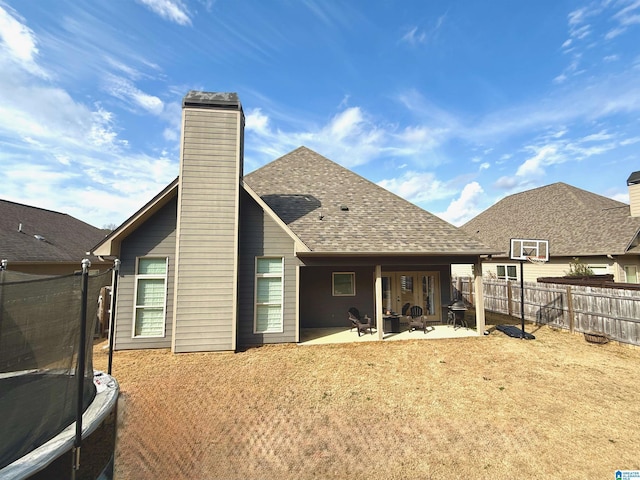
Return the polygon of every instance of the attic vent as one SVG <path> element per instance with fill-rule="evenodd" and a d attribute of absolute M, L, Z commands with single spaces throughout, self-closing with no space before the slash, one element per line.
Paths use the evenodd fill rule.
<path fill-rule="evenodd" d="M 340 208 L 341 211 L 349 211 L 349 207 L 345 205 L 341 205 Z"/>

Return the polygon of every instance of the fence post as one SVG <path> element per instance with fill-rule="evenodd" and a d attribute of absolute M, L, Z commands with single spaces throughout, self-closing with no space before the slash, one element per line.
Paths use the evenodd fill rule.
<path fill-rule="evenodd" d="M 566 291 L 567 289 L 567 303 L 568 307 L 569 325 L 569 331 L 574 334 L 575 324 L 574 326 L 575 319 L 573 306 L 572 293 L 572 289 L 570 285 L 568 285 Z"/>

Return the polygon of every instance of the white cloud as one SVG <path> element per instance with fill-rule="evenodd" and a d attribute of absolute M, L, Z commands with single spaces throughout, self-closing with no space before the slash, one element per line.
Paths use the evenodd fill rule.
<path fill-rule="evenodd" d="M 2 51 L 2 56 L 13 61 L 23 69 L 32 74 L 46 79 L 49 75 L 37 64 L 36 59 L 39 52 L 37 45 L 38 41 L 33 31 L 18 19 L 18 16 L 15 11 L 9 12 L 0 5 L 0 51 Z"/>
<path fill-rule="evenodd" d="M 617 201 L 629 204 L 630 202 L 630 198 L 628 192 L 626 193 L 620 193 L 616 194 L 611 197 L 612 198 Z"/>
<path fill-rule="evenodd" d="M 137 0 L 146 6 L 155 13 L 165 19 L 183 26 L 187 25 L 191 25 L 191 19 L 187 7 L 179 0 Z"/>
<path fill-rule="evenodd" d="M 558 161 L 557 147 L 553 145 L 546 145 L 540 148 L 536 147 L 530 147 L 530 149 L 535 150 L 535 155 L 527 159 L 517 170 L 516 175 L 522 177 L 539 177 L 545 174 L 543 167 L 554 163 Z"/>
<path fill-rule="evenodd" d="M 514 176 L 502 176 L 495 181 L 493 185 L 496 188 L 502 190 L 510 190 L 517 186 L 522 181 Z"/>
<path fill-rule="evenodd" d="M 423 44 L 427 41 L 427 35 L 423 30 L 422 32 L 418 31 L 418 27 L 413 27 L 406 32 L 402 37 L 402 41 L 412 45 Z"/>
<path fill-rule="evenodd" d="M 247 113 L 245 120 L 245 126 L 246 130 L 254 131 L 259 134 L 265 136 L 269 134 L 269 117 L 263 114 L 261 108 L 256 108 Z"/>
<path fill-rule="evenodd" d="M 260 165 L 262 161 L 252 158 L 252 152 L 256 152 L 264 161 L 273 159 L 299 146 L 304 145 L 340 162 L 345 166 L 350 167 L 364 164 L 388 151 L 386 147 L 391 133 L 373 123 L 359 107 L 351 107 L 340 112 L 333 117 L 324 125 L 319 127 L 315 126 L 295 131 L 272 130 L 269 116 L 260 109 L 253 110 L 246 116 L 247 128 L 247 139 L 246 143 L 248 163 L 249 168 Z"/>
<path fill-rule="evenodd" d="M 450 203 L 446 211 L 438 214 L 442 218 L 453 224 L 458 226 L 463 224 L 480 213 L 479 203 L 484 191 L 478 182 L 475 181 L 465 185 L 459 197 Z"/>
<path fill-rule="evenodd" d="M 107 75 L 105 79 L 105 90 L 111 95 L 123 101 L 132 103 L 154 115 L 159 115 L 163 112 L 164 106 L 163 101 L 156 96 L 148 94 L 135 87 L 132 82 L 125 78 L 114 75 Z"/>
<path fill-rule="evenodd" d="M 450 189 L 442 182 L 437 179 L 433 173 L 427 172 L 406 171 L 399 177 L 379 181 L 378 185 L 414 203 L 424 203 L 444 199 L 451 195 Z"/>
<path fill-rule="evenodd" d="M 623 146 L 631 145 L 636 143 L 640 142 L 640 137 L 633 137 L 631 138 L 625 139 L 620 142 L 620 145 Z"/>

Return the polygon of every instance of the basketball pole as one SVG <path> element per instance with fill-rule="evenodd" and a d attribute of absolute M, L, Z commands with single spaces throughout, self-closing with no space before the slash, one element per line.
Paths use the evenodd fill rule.
<path fill-rule="evenodd" d="M 520 259 L 520 277 L 521 299 L 521 339 L 525 339 L 525 319 L 524 300 L 525 296 L 524 295 L 524 261 Z"/>

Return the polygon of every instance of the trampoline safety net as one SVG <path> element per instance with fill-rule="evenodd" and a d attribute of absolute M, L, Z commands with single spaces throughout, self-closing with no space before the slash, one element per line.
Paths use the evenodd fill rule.
<path fill-rule="evenodd" d="M 81 332 L 83 275 L 51 276 L 35 276 L 2 269 L 0 273 L 0 413 L 0 469 L 51 439 L 75 421 L 78 392 L 77 374 Z M 88 275 L 87 284 L 85 355 L 85 367 L 83 373 L 83 412 L 96 396 L 93 381 L 92 346 L 100 289 L 111 283 L 111 270 L 100 275 Z"/>

